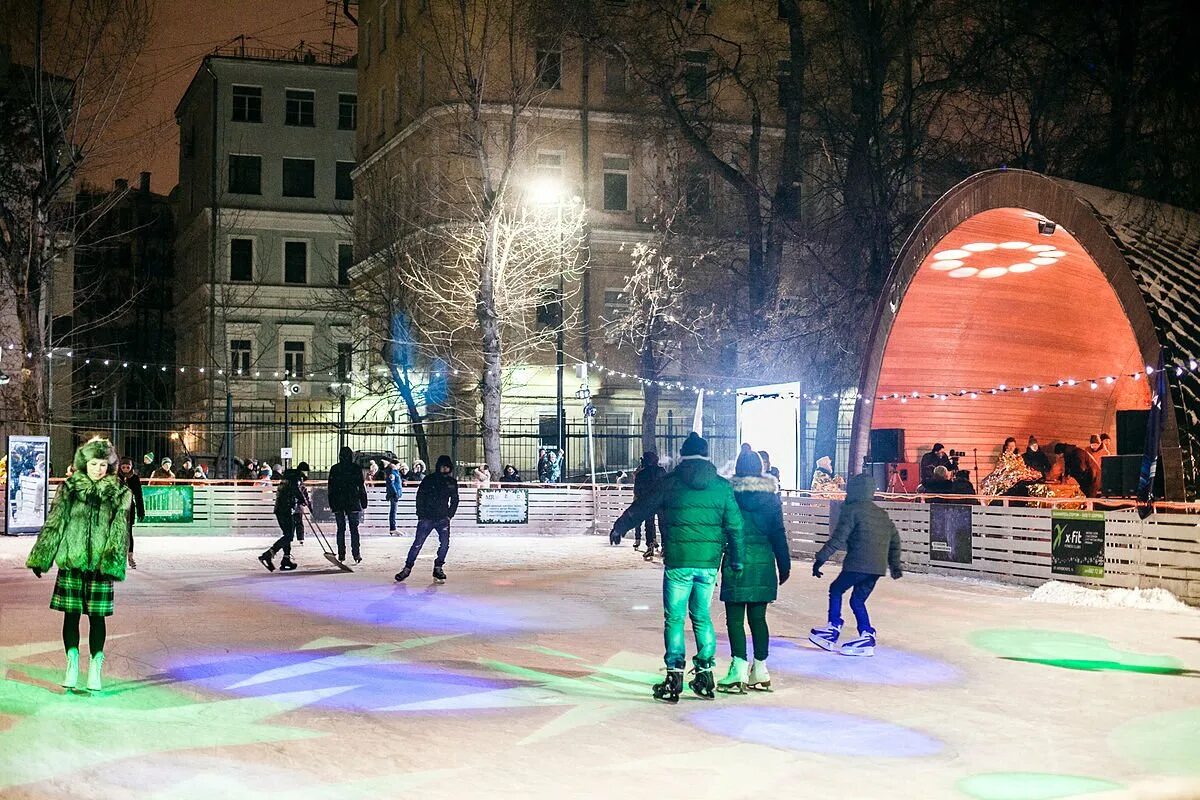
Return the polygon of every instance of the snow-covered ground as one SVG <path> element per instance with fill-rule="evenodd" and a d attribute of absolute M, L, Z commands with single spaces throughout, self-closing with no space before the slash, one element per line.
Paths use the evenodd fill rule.
<path fill-rule="evenodd" d="M 1196 613 L 1076 605 L 1048 589 L 1055 603 L 1033 603 L 1027 589 L 910 574 L 900 581 L 881 581 L 869 604 L 881 643 L 874 659 L 853 659 L 817 650 L 805 641 L 808 628 L 824 619 L 826 588 L 836 569 L 818 581 L 799 563 L 771 611 L 773 692 L 704 700 L 686 695 L 676 707 L 658 704 L 649 695 L 661 664 L 660 565 L 645 564 L 629 545 L 611 549 L 601 537 L 456 537 L 442 587 L 429 580 L 434 540 L 406 584 L 392 582 L 411 537 L 370 536 L 363 543 L 365 562 L 351 575 L 331 569 L 313 540 L 298 548 L 299 572 L 268 574 L 254 561 L 266 538 L 139 538 L 136 569 L 118 588 L 106 660 L 107 689 L 102 695 L 63 694 L 60 615 L 47 607 L 54 576 L 37 579 L 21 566 L 32 540 L 0 538 L 0 797 L 307 798 L 563 798 L 962 798 L 1024 800 L 1061 797 L 1200 799 L 1200 627 Z M 720 675 L 728 663 L 721 603 L 715 601 Z"/>

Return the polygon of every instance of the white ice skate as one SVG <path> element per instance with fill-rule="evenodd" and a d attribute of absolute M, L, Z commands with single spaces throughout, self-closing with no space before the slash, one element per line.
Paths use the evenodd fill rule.
<path fill-rule="evenodd" d="M 747 680 L 747 685 L 750 689 L 762 691 L 771 691 L 771 679 L 765 659 L 764 661 L 755 660 L 751 666 Z"/>
<path fill-rule="evenodd" d="M 102 691 L 102 670 L 104 659 L 104 652 L 100 652 L 91 654 L 88 673 L 87 684 L 88 690 L 92 692 L 98 692 Z"/>
<path fill-rule="evenodd" d="M 747 680 L 748 665 L 745 659 L 738 657 L 733 657 L 727 675 L 719 681 L 716 688 L 723 693 L 729 693 L 744 694 Z"/>
<path fill-rule="evenodd" d="M 840 654 L 848 656 L 863 657 L 869 657 L 874 655 L 875 640 L 875 636 L 874 632 L 868 632 L 862 634 L 856 639 L 845 642 L 840 649 Z"/>
<path fill-rule="evenodd" d="M 67 689 L 74 689 L 77 687 L 79 675 L 79 652 L 78 648 L 72 648 L 66 652 L 66 671 L 61 686 Z"/>
<path fill-rule="evenodd" d="M 837 650 L 837 644 L 840 634 L 841 626 L 836 626 L 831 624 L 823 627 L 810 629 L 809 641 L 823 649 L 832 652 Z"/>

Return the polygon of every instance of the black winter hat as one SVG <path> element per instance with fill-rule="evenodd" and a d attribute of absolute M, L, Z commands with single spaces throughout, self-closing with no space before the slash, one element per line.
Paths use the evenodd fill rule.
<path fill-rule="evenodd" d="M 736 461 L 735 474 L 741 477 L 756 477 L 763 475 L 763 464 L 761 459 L 757 453 L 750 449 L 746 449 L 740 454 Z"/>
<path fill-rule="evenodd" d="M 688 436 L 682 446 L 680 453 L 682 457 L 698 456 L 707 458 L 709 455 L 709 447 L 708 442 L 693 430 Z"/>
<path fill-rule="evenodd" d="M 301 461 L 296 468 L 299 472 L 306 473 L 310 471 L 310 465 L 305 461 Z"/>
<path fill-rule="evenodd" d="M 443 466 L 448 467 L 453 471 L 453 462 L 448 455 L 440 455 L 435 464 L 435 471 L 439 472 Z"/>

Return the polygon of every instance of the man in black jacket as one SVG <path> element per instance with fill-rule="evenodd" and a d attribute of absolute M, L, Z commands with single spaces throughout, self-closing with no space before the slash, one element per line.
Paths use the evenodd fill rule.
<path fill-rule="evenodd" d="M 350 530 L 351 546 L 351 554 L 356 564 L 361 563 L 359 528 L 361 511 L 367 507 L 367 497 L 362 470 L 353 460 L 353 451 L 349 446 L 343 446 L 339 452 L 339 462 L 330 469 L 328 477 L 328 503 L 335 516 L 336 522 L 336 536 L 339 561 L 344 561 L 346 554 L 345 534 L 348 521 Z"/>
<path fill-rule="evenodd" d="M 642 460 L 635 474 L 634 485 L 634 501 L 651 495 L 666 474 L 665 469 L 659 465 L 658 455 L 652 451 L 648 451 L 643 454 Z M 657 514 L 652 514 L 645 519 L 646 549 L 644 556 L 645 560 L 651 560 L 657 548 L 657 535 L 656 524 Z M 641 542 L 642 525 L 635 528 L 635 541 L 634 548 L 639 549 Z"/>
<path fill-rule="evenodd" d="M 426 539 L 432 530 L 436 530 L 439 537 L 439 545 L 432 574 L 437 582 L 442 583 L 447 579 L 443 569 L 449 546 L 450 522 L 457 510 L 459 503 L 458 484 L 453 475 L 453 463 L 448 455 L 440 455 L 436 461 L 435 471 L 425 476 L 418 487 L 415 502 L 418 521 L 414 541 L 409 551 L 404 568 L 394 576 L 396 581 L 403 581 L 409 576 Z"/>
<path fill-rule="evenodd" d="M 1027 449 L 1022 456 L 1023 461 L 1029 468 L 1037 471 L 1042 474 L 1043 479 L 1050 470 L 1051 466 L 1050 460 L 1047 454 L 1041 450 L 1038 441 L 1035 436 L 1030 435 L 1028 439 Z"/>
<path fill-rule="evenodd" d="M 145 516 L 144 499 L 140 479 L 133 467 L 133 462 L 131 458 L 125 457 L 120 460 L 118 470 L 118 478 L 123 485 L 130 489 L 133 501 L 130 507 L 128 516 L 127 551 L 127 563 L 129 568 L 136 569 L 137 567 L 134 557 L 134 545 L 133 530 L 135 515 L 138 522 L 145 522 Z"/>

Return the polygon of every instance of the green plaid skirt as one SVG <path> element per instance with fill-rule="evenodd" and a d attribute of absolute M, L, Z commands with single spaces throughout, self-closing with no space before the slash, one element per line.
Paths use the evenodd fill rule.
<path fill-rule="evenodd" d="M 114 585 L 112 579 L 97 572 L 86 572 L 75 569 L 58 571 L 49 608 L 67 613 L 79 613 L 90 616 L 108 616 L 113 614 L 114 604 Z"/>

